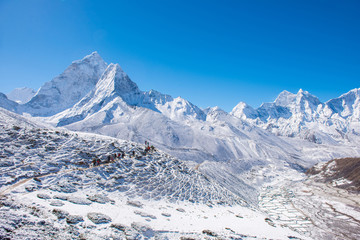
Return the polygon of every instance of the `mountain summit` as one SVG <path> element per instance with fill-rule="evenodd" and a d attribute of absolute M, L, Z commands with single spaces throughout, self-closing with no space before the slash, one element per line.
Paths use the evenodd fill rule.
<path fill-rule="evenodd" d="M 281 92 L 274 102 L 262 104 L 258 109 L 251 110 L 251 107 L 244 107 L 244 103 L 239 103 L 233 110 L 231 114 L 252 124 L 267 130 L 277 135 L 292 137 L 299 137 L 317 143 L 330 143 L 347 141 L 351 141 L 355 138 L 360 135 L 360 125 L 359 121 L 360 111 L 360 89 L 354 89 L 343 95 L 338 98 L 333 99 L 323 103 L 315 96 L 306 91 L 300 89 L 296 95 L 287 91 Z"/>
<path fill-rule="evenodd" d="M 44 84 L 30 101 L 24 105 L 20 106 L 19 111 L 29 113 L 34 116 L 50 116 L 62 111 L 72 106 L 82 98 L 94 87 L 107 66 L 107 65 L 97 52 L 93 52 L 93 53 L 85 57 L 81 60 L 74 61 L 64 72 L 50 81 Z"/>

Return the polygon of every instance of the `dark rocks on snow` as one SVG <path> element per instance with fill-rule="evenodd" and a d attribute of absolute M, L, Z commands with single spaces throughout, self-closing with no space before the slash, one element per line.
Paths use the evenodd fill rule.
<path fill-rule="evenodd" d="M 36 195 L 38 196 L 37 197 L 41 199 L 51 199 L 51 198 L 48 194 L 40 193 Z"/>
<path fill-rule="evenodd" d="M 112 223 L 110 227 L 115 228 L 121 231 L 126 232 L 124 231 L 128 230 L 128 227 L 122 224 L 116 223 L 113 224 Z"/>
<path fill-rule="evenodd" d="M 70 215 L 69 214 L 67 211 L 60 209 L 54 209 L 53 208 L 52 213 L 59 219 L 65 218 Z"/>
<path fill-rule="evenodd" d="M 65 204 L 61 201 L 57 200 L 54 200 L 50 202 L 50 205 L 53 206 L 58 206 L 59 207 L 64 205 Z"/>
<path fill-rule="evenodd" d="M 94 194 L 96 195 L 90 195 L 88 198 L 90 201 L 99 203 L 104 204 L 110 202 L 114 202 L 114 201 L 110 199 L 106 196 L 98 194 Z"/>
<path fill-rule="evenodd" d="M 186 211 L 182 208 L 177 208 L 176 210 L 180 212 L 184 212 L 183 213 Z"/>
<path fill-rule="evenodd" d="M 134 207 L 142 208 L 143 204 L 141 202 L 137 201 L 128 200 L 126 204 Z"/>
<path fill-rule="evenodd" d="M 28 185 L 24 188 L 29 192 L 32 192 L 38 189 L 39 188 L 35 185 Z"/>
<path fill-rule="evenodd" d="M 66 222 L 70 224 L 74 224 L 84 221 L 82 216 L 78 215 L 70 215 L 66 216 Z"/>
<path fill-rule="evenodd" d="M 90 205 L 92 202 L 85 198 L 72 196 L 68 196 L 67 199 L 70 202 L 75 204 L 84 205 Z"/>
<path fill-rule="evenodd" d="M 66 201 L 68 197 L 65 195 L 54 195 L 53 198 L 56 199 L 65 200 Z"/>
<path fill-rule="evenodd" d="M 217 234 L 214 232 L 210 230 L 203 230 L 202 233 L 213 237 L 217 237 Z"/>
<path fill-rule="evenodd" d="M 108 223 L 112 221 L 112 219 L 108 216 L 104 214 L 100 213 L 90 212 L 92 213 L 88 213 L 87 216 L 90 220 L 96 224 Z"/>

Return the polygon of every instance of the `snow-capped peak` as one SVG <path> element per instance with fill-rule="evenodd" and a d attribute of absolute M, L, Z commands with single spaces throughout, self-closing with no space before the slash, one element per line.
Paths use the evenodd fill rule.
<path fill-rule="evenodd" d="M 298 105 L 301 101 L 306 101 L 316 106 L 320 104 L 321 104 L 320 100 L 315 96 L 311 94 L 307 91 L 302 91 L 304 90 L 300 89 L 296 96 L 296 100 Z"/>
<path fill-rule="evenodd" d="M 274 103 L 277 105 L 282 106 L 286 106 L 293 102 L 296 98 L 297 95 L 285 90 L 279 94 Z M 299 94 L 302 90 L 300 89 Z"/>
<path fill-rule="evenodd" d="M 252 118 L 252 119 L 256 118 L 258 114 L 257 113 L 252 107 L 244 102 L 239 102 L 233 109 L 230 114 L 241 119 L 248 118 Z"/>
<path fill-rule="evenodd" d="M 302 90 L 304 89 L 299 89 L 298 93 L 294 94 L 285 90 L 281 92 L 274 102 L 275 104 L 276 105 L 285 107 L 289 107 L 291 105 L 299 105 L 303 102 L 309 102 L 312 104 L 317 106 L 321 103 L 319 99 L 307 91 Z"/>
<path fill-rule="evenodd" d="M 74 61 L 72 63 L 78 64 L 81 63 L 88 63 L 94 65 L 105 63 L 101 56 L 99 55 L 97 51 L 95 51 L 90 54 L 84 57 L 83 59 Z"/>
<path fill-rule="evenodd" d="M 50 81 L 45 83 L 31 100 L 20 108 L 20 112 L 27 112 L 35 116 L 50 116 L 71 107 L 88 93 L 95 86 L 104 70 L 106 69 L 107 65 L 96 51 L 80 60 L 75 61 L 61 74 Z"/>
<path fill-rule="evenodd" d="M 337 98 L 330 100 L 326 102 L 326 106 L 332 110 L 334 112 L 339 114 L 343 117 L 348 118 L 346 117 L 353 116 L 355 122 L 360 120 L 360 88 L 356 88 L 344 94 Z"/>
<path fill-rule="evenodd" d="M 105 71 L 101 77 L 97 85 L 96 86 L 96 90 L 95 95 L 97 96 L 101 95 L 105 97 L 105 96 L 109 96 L 112 94 L 116 94 L 124 98 L 129 98 L 128 94 L 138 94 L 140 91 L 135 82 L 131 81 L 127 74 L 122 70 L 119 64 L 110 64 Z M 123 99 L 128 100 L 130 99 Z"/>

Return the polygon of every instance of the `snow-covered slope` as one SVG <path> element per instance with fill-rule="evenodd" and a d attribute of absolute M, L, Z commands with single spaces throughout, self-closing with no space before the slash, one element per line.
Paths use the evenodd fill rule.
<path fill-rule="evenodd" d="M 280 225 L 275 228 L 269 225 L 264 214 L 248 206 L 244 199 L 215 182 L 195 168 L 191 168 L 177 159 L 161 151 L 157 150 L 146 153 L 143 145 L 94 134 L 76 133 L 60 128 L 55 129 L 43 127 L 22 116 L 0 109 L 0 145 L 2 161 L 0 167 L 0 239 L 75 239 L 79 238 L 96 239 L 170 239 L 193 238 L 199 239 L 214 236 L 222 238 L 244 238 L 254 239 L 267 237 L 286 240 L 288 236 L 301 236 L 297 233 Z M 108 157 L 122 152 L 126 155 L 122 157 L 115 157 L 109 162 Z M 98 166 L 90 165 L 94 158 L 102 159 Z"/>
<path fill-rule="evenodd" d="M 29 113 L 34 116 L 50 116 L 71 107 L 88 93 L 96 84 L 107 65 L 96 51 L 80 60 L 75 61 L 61 74 L 43 85 L 32 99 L 24 105 L 20 105 L 19 110 L 20 113 L 24 112 Z"/>
<path fill-rule="evenodd" d="M 296 95 L 287 91 L 283 91 L 273 103 L 264 103 L 256 110 L 241 103 L 234 108 L 231 114 L 252 124 L 267 130 L 277 135 L 293 137 L 299 137 L 317 143 L 328 143 L 333 144 L 337 142 L 345 143 L 358 142 L 360 134 L 360 123 L 359 119 L 360 105 L 360 89 L 354 89 L 349 92 L 335 99 L 330 100 L 324 104 L 320 100 L 306 91 L 300 90 Z"/>
<path fill-rule="evenodd" d="M 0 92 L 0 107 L 1 107 L 14 112 L 17 111 L 18 103 L 17 103 L 13 101 L 8 99 L 6 95 Z"/>
<path fill-rule="evenodd" d="M 17 88 L 7 94 L 8 99 L 9 99 L 16 102 L 20 104 L 22 104 L 26 103 L 31 100 L 31 99 L 36 93 L 36 91 L 34 89 L 26 87 L 21 87 L 23 88 Z"/>

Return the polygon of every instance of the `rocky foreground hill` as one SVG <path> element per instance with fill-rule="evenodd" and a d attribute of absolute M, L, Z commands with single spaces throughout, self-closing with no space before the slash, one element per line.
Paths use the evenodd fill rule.
<path fill-rule="evenodd" d="M 360 193 L 360 158 L 345 158 L 341 159 L 335 159 L 324 163 L 320 163 L 309 169 L 306 173 L 312 177 L 316 181 L 328 183 L 339 188 Z"/>

